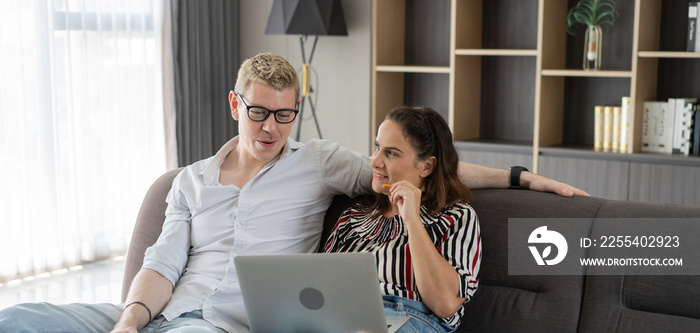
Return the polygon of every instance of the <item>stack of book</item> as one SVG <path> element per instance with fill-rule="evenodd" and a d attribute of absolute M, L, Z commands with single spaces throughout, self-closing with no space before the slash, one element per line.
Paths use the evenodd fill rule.
<path fill-rule="evenodd" d="M 632 116 L 630 106 L 630 101 L 629 97 L 623 97 L 621 106 L 595 106 L 594 131 L 594 151 L 626 154 L 632 152 L 631 145 L 631 132 L 629 120 Z"/>
<path fill-rule="evenodd" d="M 700 105 L 695 98 L 669 98 L 668 101 L 644 101 L 643 110 L 641 140 L 641 151 L 648 153 L 677 154 L 684 155 L 700 155 L 700 111 Z M 633 116 L 629 97 L 623 97 L 621 106 L 596 106 L 594 121 L 594 150 L 599 152 L 627 154 L 632 152 L 632 130 L 630 126 L 630 120 Z"/>
<path fill-rule="evenodd" d="M 650 101 L 644 102 L 641 139 L 642 143 L 641 152 L 669 154 L 696 155 L 700 152 L 700 122 L 698 110 L 697 98 L 669 98 L 668 101 Z"/>

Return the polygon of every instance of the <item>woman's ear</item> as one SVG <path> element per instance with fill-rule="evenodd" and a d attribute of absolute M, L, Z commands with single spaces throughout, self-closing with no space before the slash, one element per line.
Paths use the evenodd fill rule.
<path fill-rule="evenodd" d="M 435 167 L 437 163 L 437 161 L 436 157 L 432 156 L 431 156 L 420 162 L 423 164 L 420 171 L 420 175 L 423 179 L 427 177 L 433 172 Z"/>

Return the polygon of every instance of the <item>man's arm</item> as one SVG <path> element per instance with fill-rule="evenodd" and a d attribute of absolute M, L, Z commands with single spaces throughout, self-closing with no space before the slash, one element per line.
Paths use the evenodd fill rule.
<path fill-rule="evenodd" d="M 510 185 L 510 171 L 503 169 L 493 168 L 466 162 L 460 162 L 458 170 L 459 177 L 463 184 L 473 189 L 484 188 L 508 188 Z M 590 196 L 587 192 L 577 188 L 545 177 L 529 172 L 523 171 L 520 176 L 520 183 L 522 187 L 537 191 L 548 192 L 553 192 L 566 197 L 577 195 Z"/>
<path fill-rule="evenodd" d="M 126 300 L 125 304 L 129 304 L 136 301 L 144 303 L 149 309 L 140 304 L 134 304 L 124 309 L 120 319 L 115 326 L 112 332 L 129 332 L 134 333 L 149 323 L 149 312 L 154 317 L 158 315 L 164 308 L 172 296 L 173 286 L 171 282 L 160 274 L 153 270 L 147 268 L 143 268 L 138 272 L 133 281 Z"/>

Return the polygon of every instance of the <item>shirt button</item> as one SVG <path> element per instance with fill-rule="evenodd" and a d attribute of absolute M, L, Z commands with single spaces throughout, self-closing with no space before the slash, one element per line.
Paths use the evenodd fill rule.
<path fill-rule="evenodd" d="M 237 226 L 239 229 L 242 228 L 242 224 L 238 224 Z"/>

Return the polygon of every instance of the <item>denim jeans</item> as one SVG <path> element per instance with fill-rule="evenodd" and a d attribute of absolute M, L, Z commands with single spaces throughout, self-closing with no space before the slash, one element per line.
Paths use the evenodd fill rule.
<path fill-rule="evenodd" d="M 47 303 L 28 303 L 16 305 L 0 311 L 0 332 L 27 333 L 51 332 L 58 333 L 90 333 L 111 331 L 121 315 L 121 307 L 113 304 L 82 304 L 78 303 L 63 305 L 55 305 Z M 138 332 L 140 333 L 173 332 L 226 332 L 214 326 L 202 318 L 202 310 L 191 311 L 167 322 L 163 316 L 158 316 Z"/>
<path fill-rule="evenodd" d="M 385 312 L 387 316 L 407 316 L 412 317 L 397 333 L 450 333 L 456 330 L 445 323 L 431 311 L 423 303 L 400 297 L 394 296 L 383 296 Z"/>

